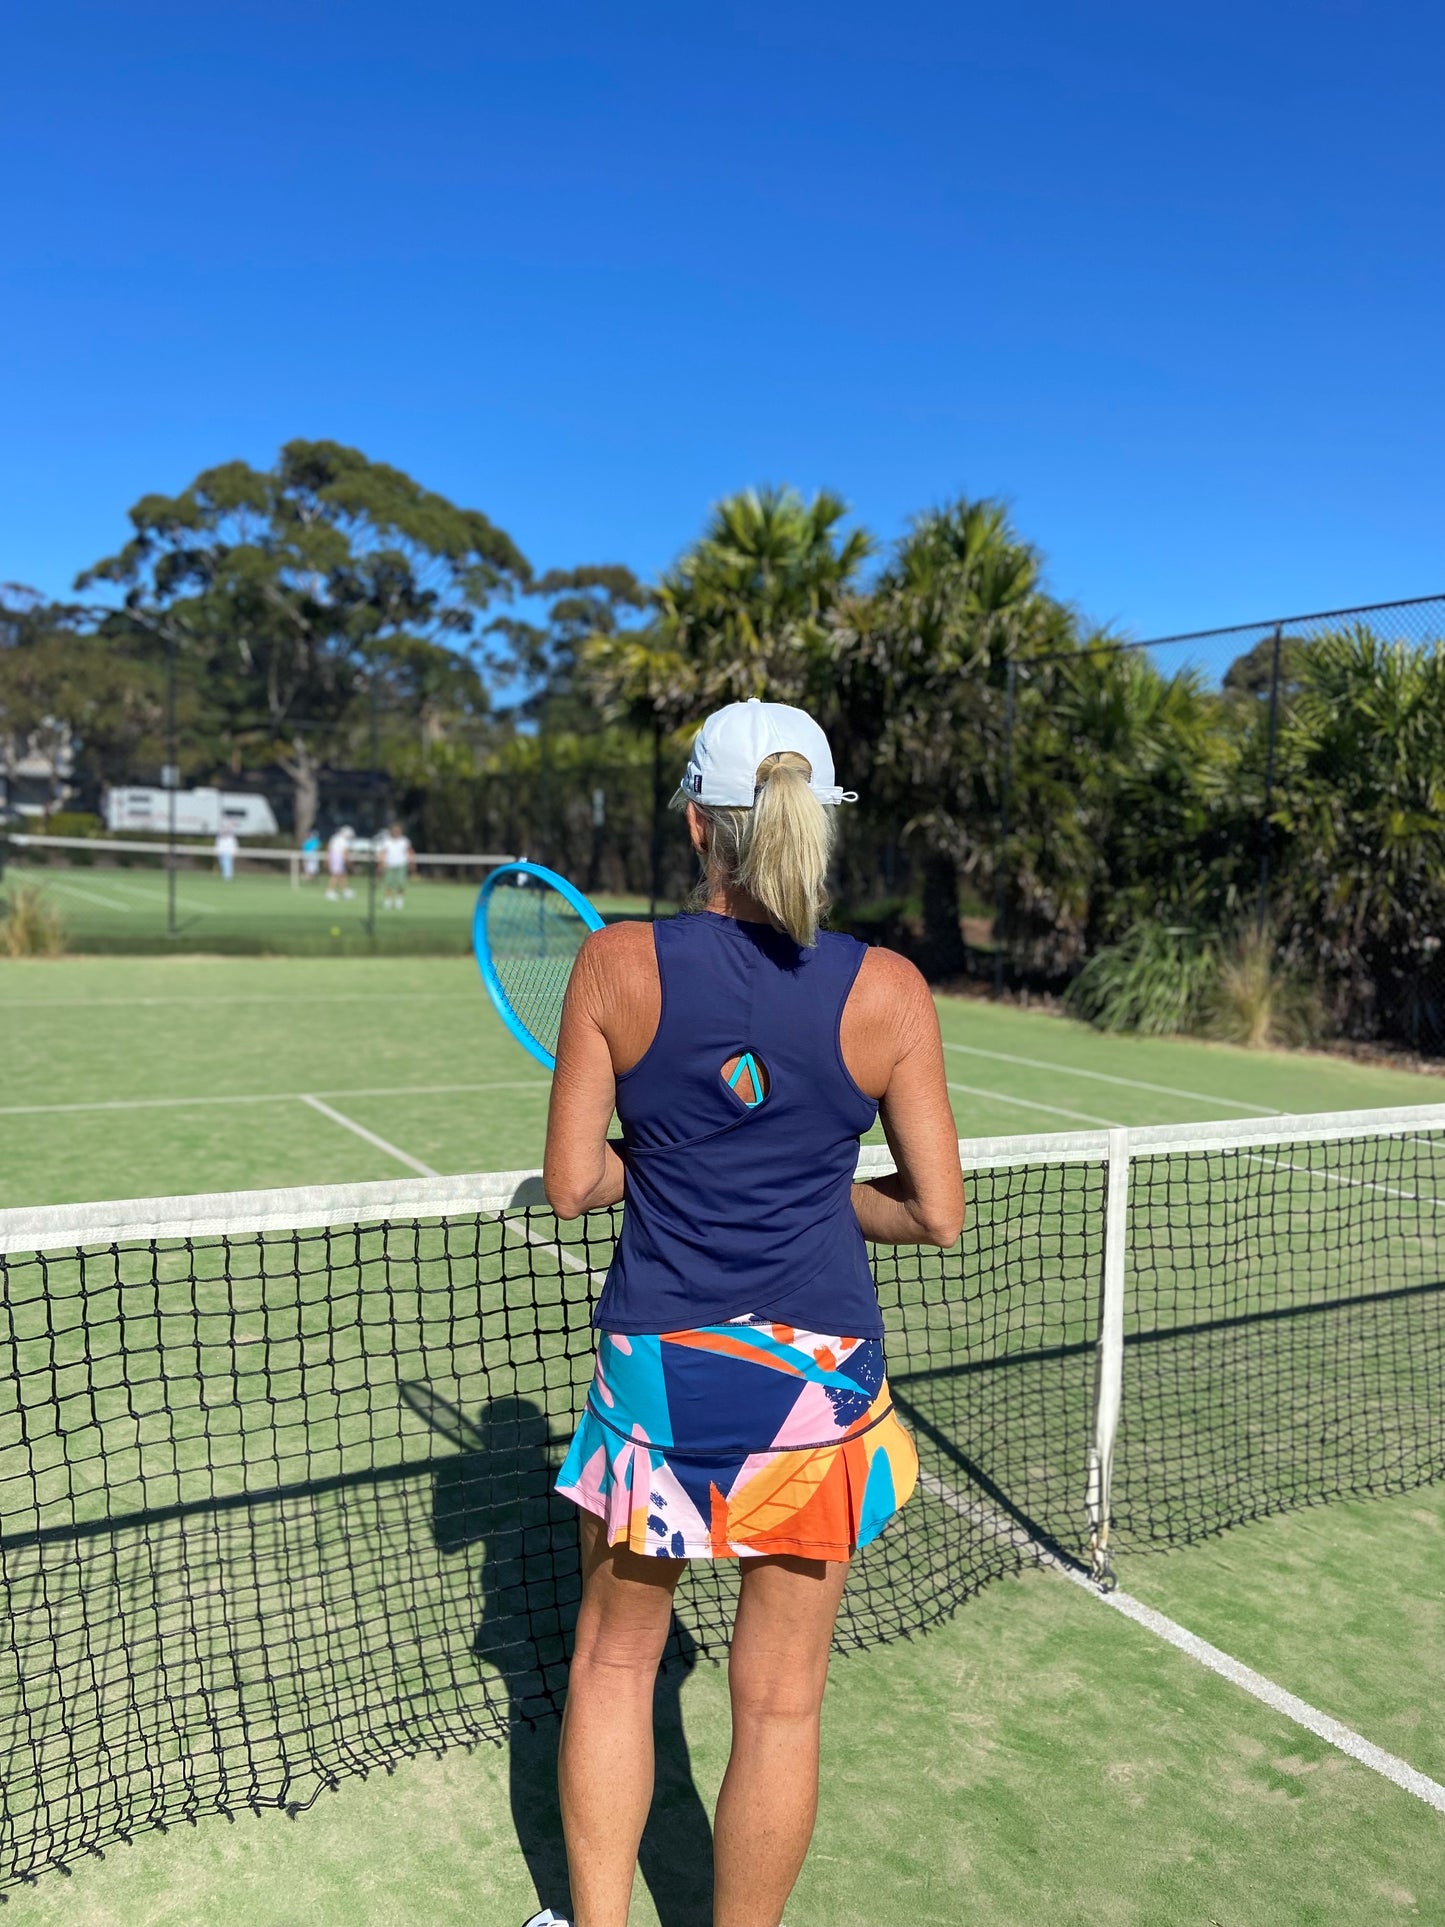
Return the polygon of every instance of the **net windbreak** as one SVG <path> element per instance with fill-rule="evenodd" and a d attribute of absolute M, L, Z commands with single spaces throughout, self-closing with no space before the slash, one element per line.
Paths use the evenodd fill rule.
<path fill-rule="evenodd" d="M 529 1173 L 0 1214 L 0 1544 L 7 1603 L 0 1621 L 0 1880 L 14 1880 L 150 1826 L 219 1811 L 305 1806 L 344 1776 L 459 1743 L 493 1740 L 559 1707 L 579 1582 L 575 1512 L 550 1489 L 591 1375 L 591 1310 L 617 1234 L 614 1212 L 559 1226 Z M 1293 1118 L 1294 1136 L 1167 1148 L 1165 1132 L 1132 1132 L 1124 1401 L 1115 1482 L 1118 1544 L 1169 1544 L 1282 1505 L 1414 1484 L 1442 1473 L 1441 1218 L 1445 1205 L 1445 1106 L 1388 1131 Z M 837 1636 L 847 1648 L 923 1629 L 1036 1549 L 1080 1551 L 1104 1249 L 1108 1137 L 1086 1134 L 963 1144 L 970 1216 L 959 1247 L 875 1251 L 896 1404 L 920 1445 L 922 1489 L 853 1571 Z M 725 1643 L 736 1570 L 697 1565 L 682 1586 L 670 1655 L 683 1664 Z"/>

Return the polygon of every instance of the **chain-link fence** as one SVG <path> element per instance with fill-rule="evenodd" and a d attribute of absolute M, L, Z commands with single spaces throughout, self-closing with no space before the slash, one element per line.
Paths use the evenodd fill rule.
<path fill-rule="evenodd" d="M 1445 596 L 1283 618 L 1131 644 L 1105 644 L 1005 665 L 1003 753 L 997 777 L 994 859 L 976 865 L 968 972 L 1005 987 L 1064 988 L 1097 953 L 1154 923 L 1184 938 L 1253 947 L 1267 996 L 1270 959 L 1281 995 L 1289 973 L 1317 1002 L 1317 1030 L 1437 1051 L 1445 1048 Z"/>

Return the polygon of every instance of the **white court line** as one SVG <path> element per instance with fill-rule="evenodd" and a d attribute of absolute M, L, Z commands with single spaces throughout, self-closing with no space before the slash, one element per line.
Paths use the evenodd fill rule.
<path fill-rule="evenodd" d="M 313 1094 L 301 1094 L 299 1100 L 424 1177 L 439 1178 L 442 1174 L 324 1102 Z M 594 1270 L 558 1242 L 533 1232 L 525 1219 L 513 1219 L 503 1215 L 498 1220 L 504 1233 L 520 1239 L 536 1248 L 551 1251 L 563 1267 L 591 1277 Z"/>
<path fill-rule="evenodd" d="M 419 1176 L 434 1178 L 442 1175 L 436 1170 L 332 1107 L 313 1094 L 301 1093 L 300 1101 L 411 1169 Z"/>
<path fill-rule="evenodd" d="M 1309 1166 L 1257 1152 L 1248 1154 L 1250 1161 L 1266 1164 L 1275 1169 L 1286 1169 L 1305 1175 L 1315 1181 L 1345 1188 L 1360 1188 L 1427 1205 L 1432 1209 L 1445 1209 L 1445 1200 L 1425 1197 L 1419 1192 L 1372 1180 L 1353 1178 L 1339 1173 L 1317 1170 Z M 1419 1144 L 1428 1144 L 1427 1140 L 1413 1138 L 1406 1141 Z"/>
<path fill-rule="evenodd" d="M 1302 1728 L 1445 1815 L 1445 1787 L 1379 1746 L 1121 1589 L 1105 1593 L 1081 1568 L 1057 1557 L 1018 1526 L 983 1507 L 970 1504 L 935 1474 L 920 1472 L 920 1486 L 960 1516 L 983 1525 L 1032 1555 L 1038 1563 L 1073 1583 L 1099 1603 L 1112 1608 Z"/>
<path fill-rule="evenodd" d="M 0 1116 L 83 1113 L 224 1105 L 241 1105 L 310 1101 L 306 1093 L 294 1092 L 232 1095 L 207 1095 L 6 1106 L 0 1107 Z M 365 1088 L 328 1091 L 324 1094 L 333 1097 L 402 1097 L 416 1095 L 475 1094 L 507 1090 L 551 1090 L 549 1081 L 540 1077 L 484 1083 Z"/>
<path fill-rule="evenodd" d="M 1119 1119 L 1106 1118 L 1036 1101 L 1010 1096 L 998 1091 L 969 1085 L 949 1080 L 948 1089 L 1002 1104 L 1035 1111 L 1084 1123 L 1113 1127 L 1118 1125 Z"/>
<path fill-rule="evenodd" d="M 165 901 L 164 876 L 159 881 L 156 888 L 151 888 L 108 874 L 106 878 L 107 887 L 128 893 L 134 899 L 143 903 L 149 908 L 157 908 Z M 177 898 L 177 907 L 188 912 L 199 912 L 205 914 L 219 914 L 217 907 L 204 904 L 188 897 L 183 901 L 178 887 Z"/>
<path fill-rule="evenodd" d="M 1261 1106 L 1211 1093 L 1202 1093 L 1180 1087 L 1174 1087 L 1030 1057 L 964 1045 L 944 1040 L 946 1050 L 1019 1066 L 1044 1070 L 1056 1074 L 1082 1078 L 1116 1086 L 1196 1101 L 1218 1104 L 1267 1116 L 1281 1115 L 1277 1108 Z"/>
<path fill-rule="evenodd" d="M 68 891 L 94 903 L 129 914 L 137 902 L 156 909 L 164 900 L 164 892 L 133 884 L 107 873 L 104 878 L 106 889 L 125 893 L 132 901 L 125 901 L 82 886 L 69 878 L 47 877 L 44 881 L 53 887 Z M 178 895 L 178 908 L 188 913 L 218 914 L 218 909 L 188 898 L 182 901 Z"/>
<path fill-rule="evenodd" d="M 1108 1605 L 1320 1739 L 1445 1814 L 1445 1787 L 1345 1725 L 1122 1590 L 1101 1594 L 1084 1573 L 1069 1569 L 1065 1574 Z"/>
<path fill-rule="evenodd" d="M 133 908 L 131 904 L 113 897 L 109 897 L 62 879 L 56 878 L 46 878 L 46 885 L 66 891 L 83 899 L 129 915 Z"/>
<path fill-rule="evenodd" d="M 162 892 L 147 889 L 128 883 L 112 873 L 105 873 L 103 880 L 106 888 L 136 900 L 143 901 L 149 908 L 164 900 Z M 67 879 L 62 883 L 62 887 L 78 887 Z"/>

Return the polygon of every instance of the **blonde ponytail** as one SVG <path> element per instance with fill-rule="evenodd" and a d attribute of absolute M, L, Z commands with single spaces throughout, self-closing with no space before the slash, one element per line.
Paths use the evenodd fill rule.
<path fill-rule="evenodd" d="M 733 884 L 749 892 L 763 906 L 773 924 L 805 949 L 816 945 L 818 923 L 830 904 L 825 884 L 834 834 L 834 816 L 815 796 L 810 786 L 811 765 L 801 754 L 788 750 L 769 755 L 758 767 L 755 804 L 751 809 L 696 805 L 710 829 L 705 859 L 707 875 L 698 893 L 705 903 L 710 886 Z"/>

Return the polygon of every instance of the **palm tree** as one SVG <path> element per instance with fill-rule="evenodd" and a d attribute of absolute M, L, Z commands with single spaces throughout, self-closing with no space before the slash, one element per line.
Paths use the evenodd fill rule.
<path fill-rule="evenodd" d="M 1335 986 L 1349 1027 L 1357 1031 L 1393 1029 L 1414 1044 L 1437 1046 L 1445 1039 L 1445 971 L 1441 947 L 1445 931 L 1445 645 L 1388 644 L 1363 624 L 1316 638 L 1300 654 L 1297 689 L 1281 724 L 1274 823 L 1283 841 L 1277 857 L 1279 906 L 1289 947 Z"/>
<path fill-rule="evenodd" d="M 1253 847 L 1235 823 L 1236 743 L 1224 726 L 1222 705 L 1190 668 L 1166 677 L 1145 653 L 1093 636 L 1032 674 L 1015 737 L 1015 827 L 1010 853 L 1013 899 L 1012 927 L 1035 968 L 1060 976 L 1145 917 L 1211 928 L 1238 913 Z"/>
<path fill-rule="evenodd" d="M 743 491 L 718 504 L 701 536 L 665 574 L 653 594 L 656 615 L 644 628 L 596 632 L 580 648 L 593 690 L 610 716 L 626 716 L 643 727 L 660 718 L 665 732 L 682 729 L 719 704 L 754 696 L 793 702 L 815 696 L 827 674 L 829 618 L 852 588 L 872 545 L 864 531 L 840 532 L 847 505 L 825 490 L 808 502 L 789 489 Z"/>
<path fill-rule="evenodd" d="M 852 586 L 872 546 L 865 532 L 839 530 L 848 509 L 840 497 L 823 490 L 808 503 L 792 490 L 765 488 L 737 494 L 718 504 L 700 540 L 663 576 L 658 592 L 660 641 L 691 665 L 699 710 L 752 696 L 782 701 L 802 701 L 814 692 L 826 646 L 828 616 Z"/>
<path fill-rule="evenodd" d="M 870 595 L 849 602 L 833 625 L 832 653 L 839 706 L 854 765 L 870 764 L 868 807 L 916 850 L 922 871 L 925 963 L 936 974 L 956 973 L 966 962 L 959 921 L 959 887 L 962 873 L 990 886 L 996 873 L 1010 715 L 1010 664 L 1071 644 L 1074 629 L 1069 613 L 1042 593 L 1040 555 L 1016 535 L 1000 502 L 963 498 L 918 518 L 898 546 Z"/>
<path fill-rule="evenodd" d="M 827 691 L 830 619 L 857 578 L 872 545 L 864 531 L 841 532 L 847 504 L 824 490 L 807 503 L 793 490 L 765 488 L 736 494 L 717 505 L 700 539 L 667 571 L 654 593 L 656 616 L 646 627 L 595 633 L 579 648 L 583 670 L 606 718 L 626 720 L 651 736 L 654 763 L 653 897 L 657 897 L 665 787 L 662 770 L 669 751 L 681 755 L 687 736 L 711 708 L 753 696 L 779 701 L 820 703 Z"/>

